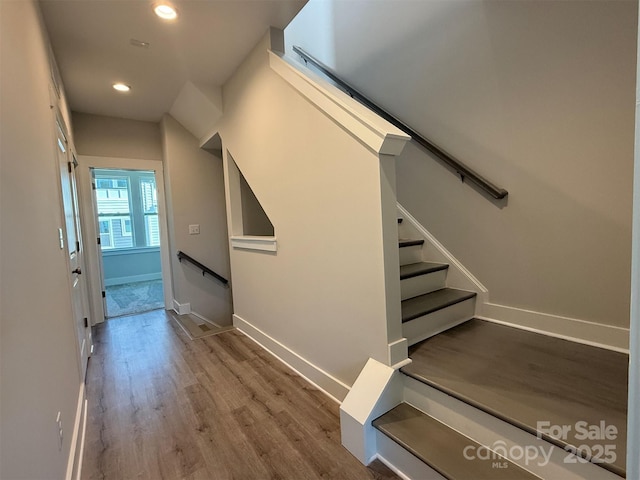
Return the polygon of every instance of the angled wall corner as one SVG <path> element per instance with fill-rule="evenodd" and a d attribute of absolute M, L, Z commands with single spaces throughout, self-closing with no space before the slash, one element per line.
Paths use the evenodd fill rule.
<path fill-rule="evenodd" d="M 223 158 L 222 147 L 222 140 L 219 133 L 217 132 L 212 135 L 204 137 L 200 144 L 200 148 L 222 159 Z"/>
<path fill-rule="evenodd" d="M 187 81 L 182 88 L 173 103 L 169 113 L 185 128 L 197 139 L 203 139 L 214 127 L 217 121 L 221 118 L 223 112 L 221 88 L 198 84 Z"/>

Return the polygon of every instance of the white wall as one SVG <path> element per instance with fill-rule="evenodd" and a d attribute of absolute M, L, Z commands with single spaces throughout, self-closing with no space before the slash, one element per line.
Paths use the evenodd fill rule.
<path fill-rule="evenodd" d="M 176 251 L 181 250 L 229 280 L 230 273 L 224 187 L 224 177 L 221 159 L 199 148 L 199 141 L 167 113 L 161 121 L 164 154 L 165 184 L 169 229 L 169 239 L 173 276 L 174 299 L 181 304 L 190 303 L 192 311 L 220 325 L 230 325 L 232 311 L 230 290 L 211 277 L 205 276 L 191 264 L 178 262 Z M 200 224 L 200 235 L 189 235 L 189 224 Z"/>
<path fill-rule="evenodd" d="M 508 1 L 311 1 L 285 31 L 288 46 L 298 44 L 338 71 L 345 79 L 427 137 L 509 191 L 508 206 L 500 209 L 411 144 L 398 161 L 398 200 L 489 289 L 492 303 L 628 328 L 630 283 L 631 212 L 637 1 L 518 2 Z M 316 22 L 319 10 L 333 21 Z"/>
<path fill-rule="evenodd" d="M 73 112 L 73 124 L 75 145 L 79 155 L 95 156 L 162 160 L 162 143 L 159 124 L 157 123 L 117 118 L 83 113 Z"/>
<path fill-rule="evenodd" d="M 65 253 L 58 245 L 58 228 L 62 227 L 57 163 L 54 148 L 54 126 L 48 90 L 49 74 L 46 40 L 35 1 L 0 2 L 0 100 L 0 203 L 2 224 L 0 238 L 0 479 L 42 479 L 63 478 L 66 470 L 81 380 L 79 372 Z M 56 415 L 60 410 L 65 439 L 59 449 Z"/>
<path fill-rule="evenodd" d="M 253 51 L 223 88 L 224 115 L 219 128 L 223 147 L 236 162 L 274 226 L 277 239 L 277 252 L 259 252 L 233 248 L 231 257 L 234 285 L 234 309 L 239 325 L 270 345 L 275 345 L 298 365 L 312 365 L 311 379 L 322 385 L 323 379 L 335 386 L 334 395 L 341 396 L 353 382 L 369 357 L 388 363 L 388 341 L 385 295 L 381 186 L 381 159 L 301 95 L 269 68 L 267 50 L 270 46 L 268 35 Z M 399 338 L 400 321 L 391 334 Z"/>

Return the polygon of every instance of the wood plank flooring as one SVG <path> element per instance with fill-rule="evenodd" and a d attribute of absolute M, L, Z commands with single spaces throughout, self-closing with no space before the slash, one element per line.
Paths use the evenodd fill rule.
<path fill-rule="evenodd" d="M 600 465 L 622 476 L 625 472 L 628 355 L 474 319 L 411 347 L 409 353 L 412 363 L 401 370 L 407 374 L 529 432 L 535 434 L 539 422 L 568 427 L 568 431 L 555 436 L 543 434 L 544 438 L 563 447 L 571 445 L 606 460 Z M 605 431 L 601 422 L 616 429 L 615 438 L 603 438 Z M 593 437 L 583 438 L 584 428 L 599 427 Z M 601 449 L 606 445 L 612 445 L 614 455 L 603 454 Z"/>
<path fill-rule="evenodd" d="M 378 461 L 365 468 L 340 444 L 339 406 L 241 333 L 234 331 L 191 341 L 166 311 L 158 311 L 110 320 L 94 329 L 95 352 L 90 361 L 87 379 L 89 411 L 82 479 L 242 479 L 305 479 L 396 479 L 396 475 Z"/>

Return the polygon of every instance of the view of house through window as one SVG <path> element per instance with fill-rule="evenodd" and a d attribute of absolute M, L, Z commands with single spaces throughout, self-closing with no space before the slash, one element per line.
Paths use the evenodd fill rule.
<path fill-rule="evenodd" d="M 106 293 L 106 317 L 120 316 L 163 307 L 160 259 L 160 236 L 157 195 L 155 173 L 150 171 L 103 169 L 92 169 L 93 181 L 103 268 L 103 277 Z"/>
<path fill-rule="evenodd" d="M 96 200 L 102 249 L 160 246 L 160 240 L 158 222 L 158 212 L 155 176 L 153 172 L 96 170 L 94 170 Z"/>

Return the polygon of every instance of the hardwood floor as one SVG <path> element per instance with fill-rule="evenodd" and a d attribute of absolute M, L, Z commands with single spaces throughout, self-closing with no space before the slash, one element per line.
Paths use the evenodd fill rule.
<path fill-rule="evenodd" d="M 398 478 L 385 466 L 376 461 L 368 468 L 361 465 L 340 443 L 339 406 L 241 333 L 234 331 L 191 341 L 166 311 L 159 310 L 139 315 L 110 320 L 94 329 L 95 352 L 90 361 L 87 379 L 89 411 L 82 478 L 87 479 L 296 479 L 385 479 Z"/>

